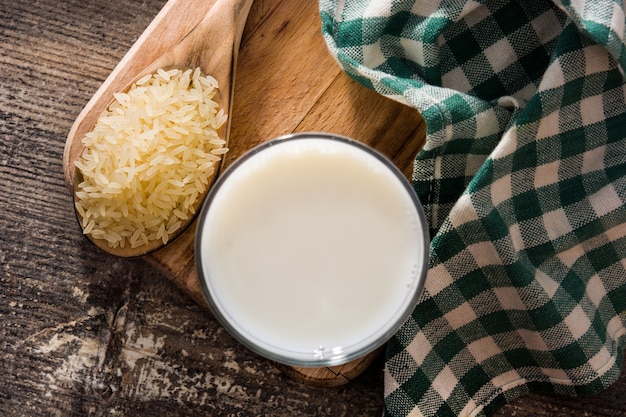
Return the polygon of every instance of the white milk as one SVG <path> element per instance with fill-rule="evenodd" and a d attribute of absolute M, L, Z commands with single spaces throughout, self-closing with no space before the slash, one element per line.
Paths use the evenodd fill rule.
<path fill-rule="evenodd" d="M 281 140 L 246 159 L 222 178 L 201 217 L 197 246 L 201 277 L 212 307 L 227 327 L 249 347 L 285 363 L 311 365 L 319 362 L 339 363 L 382 344 L 412 309 L 422 285 L 427 245 L 422 217 L 404 182 L 381 161 L 367 152 L 344 141 L 318 138 Z"/>

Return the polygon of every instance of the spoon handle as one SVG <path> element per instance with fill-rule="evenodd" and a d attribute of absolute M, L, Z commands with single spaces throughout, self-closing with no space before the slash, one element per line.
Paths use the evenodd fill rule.
<path fill-rule="evenodd" d="M 148 72 L 153 72 L 160 68 L 165 68 L 173 63 L 192 69 L 198 67 L 207 75 L 214 77 L 218 81 L 221 92 L 218 100 L 222 109 L 228 114 L 227 125 L 222 133 L 228 145 L 232 110 L 232 97 L 234 90 L 236 69 L 242 35 L 253 0 L 217 0 L 212 9 L 184 39 L 172 49 L 170 54 L 165 54 L 151 66 Z"/>

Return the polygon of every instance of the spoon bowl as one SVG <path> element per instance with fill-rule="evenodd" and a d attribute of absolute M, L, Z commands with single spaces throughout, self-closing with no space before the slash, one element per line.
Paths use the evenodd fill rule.
<path fill-rule="evenodd" d="M 74 164 L 82 155 L 84 148 L 82 138 L 92 130 L 101 115 L 113 101 L 113 93 L 127 91 L 133 83 L 147 74 L 154 73 L 159 69 L 200 69 L 204 75 L 209 75 L 217 80 L 219 89 L 215 99 L 228 118 L 225 124 L 218 132 L 228 147 L 231 118 L 235 71 L 240 43 L 252 0 L 217 0 L 212 3 L 199 0 L 170 0 L 137 42 L 103 84 L 77 118 L 68 134 L 63 157 L 65 180 L 74 196 L 82 179 L 80 171 Z M 86 235 L 97 247 L 111 254 L 123 257 L 132 257 L 145 255 L 165 245 L 160 239 L 133 248 L 129 246 L 111 248 L 105 240 Z M 182 233 L 195 219 L 191 215 L 169 239 L 168 244 Z M 211 184 L 211 179 L 205 193 L 197 199 L 194 208 L 199 208 Z M 153 48 L 162 47 L 162 39 L 171 46 L 161 50 L 155 55 Z M 217 164 L 213 180 L 217 177 L 221 163 Z M 82 227 L 81 215 L 77 212 L 77 216 Z M 144 56 L 150 56 L 150 61 L 145 60 Z"/>

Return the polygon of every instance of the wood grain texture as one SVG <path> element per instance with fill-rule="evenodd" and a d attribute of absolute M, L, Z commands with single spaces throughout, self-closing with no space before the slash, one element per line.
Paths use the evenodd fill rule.
<path fill-rule="evenodd" d="M 424 122 L 416 111 L 379 95 L 356 84 L 341 71 L 328 52 L 322 37 L 316 2 L 273 1 L 274 8 L 261 7 L 259 11 L 255 9 L 261 2 L 257 1 L 252 10 L 252 15 L 244 33 L 235 85 L 229 152 L 224 163 L 225 167 L 250 148 L 274 137 L 300 131 L 323 131 L 348 136 L 369 144 L 392 159 L 409 177 L 413 159 L 424 140 Z M 195 227 L 191 227 L 177 240 L 167 247 L 150 255 L 149 259 L 183 290 L 202 305 L 206 306 L 194 265 L 193 248 Z M 371 354 L 344 366 L 318 369 L 279 367 L 301 382 L 318 386 L 334 386 L 344 384 L 357 377 L 373 359 Z"/>
<path fill-rule="evenodd" d="M 95 416 L 144 417 L 156 415 L 181 416 L 378 416 L 382 415 L 383 362 L 380 356 L 355 380 L 336 388 L 318 388 L 301 384 L 235 342 L 199 304 L 175 286 L 165 275 L 143 260 L 116 259 L 99 252 L 80 234 L 63 174 L 62 156 L 66 135 L 82 108 L 165 4 L 165 0 L 119 0 L 113 3 L 94 0 L 1 0 L 0 5 L 0 214 L 0 413 L 1 417 Z M 626 374 L 614 386 L 594 397 L 564 398 L 548 394 L 534 394 L 517 400 L 499 410 L 497 417 L 563 417 L 568 416 L 613 417 L 626 415 Z M 360 102 L 373 96 L 338 72 L 316 101 L 348 87 L 341 95 L 351 103 L 340 117 L 315 109 L 287 128 L 304 131 L 318 125 L 326 130 L 342 129 L 342 117 L 357 117 Z M 249 17 L 256 27 L 272 13 L 278 13 L 282 3 L 258 0 Z M 407 162 L 402 167 L 408 175 L 415 143 L 405 145 L 398 143 L 387 151 L 394 160 Z M 411 120 L 413 113 L 402 108 L 394 119 L 384 112 L 380 117 L 394 123 L 390 129 L 406 129 L 403 119 Z M 248 51 L 261 64 L 266 53 Z M 248 131 L 261 141 L 269 132 Z M 280 36 L 279 28 L 256 36 Z M 232 157 L 244 150 L 235 148 Z M 294 98 L 291 104 L 298 108 L 298 100 Z"/>

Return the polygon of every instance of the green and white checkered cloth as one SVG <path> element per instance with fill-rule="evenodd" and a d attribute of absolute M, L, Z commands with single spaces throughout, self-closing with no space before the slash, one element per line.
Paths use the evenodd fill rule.
<path fill-rule="evenodd" d="M 423 204 L 431 230 L 431 258 L 424 292 L 414 313 L 387 346 L 385 376 L 385 416 L 488 416 L 512 399 L 536 390 L 571 395 L 593 394 L 607 387 L 619 377 L 626 334 L 626 61 L 624 2 L 615 0 L 488 0 L 442 1 L 376 0 L 364 1 L 320 0 L 322 30 L 329 49 L 346 73 L 367 87 L 418 109 L 427 123 L 427 141 L 423 150 L 416 150 L 413 184 Z"/>

